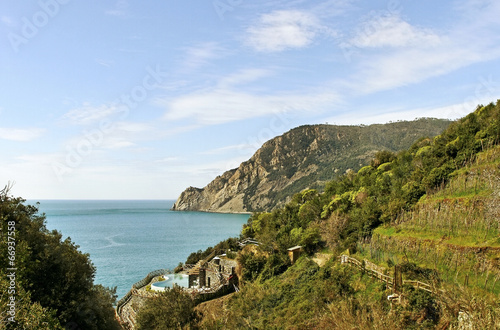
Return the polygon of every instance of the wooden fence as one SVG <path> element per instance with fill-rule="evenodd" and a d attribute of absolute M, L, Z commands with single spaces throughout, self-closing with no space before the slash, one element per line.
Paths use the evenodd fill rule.
<path fill-rule="evenodd" d="M 384 282 L 391 288 L 395 291 L 399 291 L 400 288 L 395 288 L 395 284 L 394 277 L 389 276 L 380 272 L 381 267 L 378 266 L 368 261 L 360 261 L 354 258 L 350 257 L 346 255 L 342 255 L 338 257 L 338 258 L 342 264 L 348 264 L 353 266 L 359 269 L 363 272 L 367 274 L 371 277 L 379 280 L 380 281 Z M 441 290 L 435 291 L 431 285 L 419 281 L 409 280 L 403 280 L 402 284 L 412 285 L 414 288 L 426 291 L 432 293 L 441 293 Z"/>

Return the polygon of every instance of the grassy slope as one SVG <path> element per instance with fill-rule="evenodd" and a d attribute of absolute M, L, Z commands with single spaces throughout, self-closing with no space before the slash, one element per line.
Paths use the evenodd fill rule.
<path fill-rule="evenodd" d="M 500 271 L 499 267 L 500 253 L 500 225 L 498 215 L 500 204 L 500 147 L 497 147 L 479 154 L 475 163 L 454 173 L 453 178 L 446 186 L 429 195 L 422 197 L 412 212 L 405 213 L 398 223 L 380 227 L 376 229 L 370 243 L 359 244 L 359 255 L 381 264 L 396 263 L 406 260 L 426 268 L 437 269 L 444 284 L 452 286 L 464 286 L 478 291 L 482 294 L 500 294 Z"/>

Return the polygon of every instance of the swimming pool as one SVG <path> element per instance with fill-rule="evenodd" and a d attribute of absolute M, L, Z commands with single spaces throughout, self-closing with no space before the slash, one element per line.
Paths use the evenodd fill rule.
<path fill-rule="evenodd" d="M 188 275 L 180 274 L 167 274 L 163 276 L 166 280 L 158 282 L 153 283 L 151 286 L 151 290 L 158 291 L 164 291 L 167 287 L 170 288 L 175 284 L 179 286 L 187 288 L 189 285 L 189 277 Z"/>

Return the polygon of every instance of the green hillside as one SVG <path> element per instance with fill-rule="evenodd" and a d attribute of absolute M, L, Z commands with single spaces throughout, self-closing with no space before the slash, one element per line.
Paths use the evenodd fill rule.
<path fill-rule="evenodd" d="M 398 153 L 378 152 L 369 165 L 327 183 L 322 193 L 312 189 L 296 194 L 284 207 L 271 212 L 253 214 L 242 232 L 242 238 L 253 238 L 261 242 L 259 246 L 247 247 L 237 253 L 241 291 L 223 299 L 205 303 L 196 308 L 203 316 L 191 322 L 203 328 L 222 329 L 242 328 L 255 329 L 282 328 L 307 329 L 311 328 L 374 329 L 391 327 L 397 329 L 449 329 L 453 328 L 496 329 L 500 327 L 500 308 L 497 301 L 500 290 L 500 230 L 499 226 L 500 184 L 500 103 L 478 107 L 473 113 L 454 123 L 440 135 L 432 139 L 422 138 L 406 150 Z M 387 298 L 393 292 L 387 284 L 372 278 L 358 268 L 339 264 L 339 254 L 347 254 L 360 261 L 361 269 L 376 269 L 376 273 L 394 277 L 396 268 L 401 275 L 403 286 L 399 288 L 400 303 L 389 302 Z M 286 249 L 301 244 L 305 253 L 291 266 Z M 219 249 L 230 245 L 228 241 L 217 245 Z"/>

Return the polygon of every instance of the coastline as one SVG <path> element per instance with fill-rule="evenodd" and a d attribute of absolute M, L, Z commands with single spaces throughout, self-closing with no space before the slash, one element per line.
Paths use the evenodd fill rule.
<path fill-rule="evenodd" d="M 231 214 L 240 215 L 238 214 L 245 215 L 251 215 L 256 212 L 251 212 L 247 211 L 247 212 L 224 211 L 219 211 L 201 210 L 178 210 L 171 208 L 170 211 L 177 212 L 198 212 L 202 213 L 221 214 Z"/>
<path fill-rule="evenodd" d="M 79 246 L 79 250 L 90 255 L 96 270 L 94 282 L 109 287 L 117 286 L 118 300 L 130 290 L 132 284 L 143 278 L 147 272 L 157 269 L 168 268 L 173 269 L 191 253 L 208 248 L 229 237 L 237 237 L 241 232 L 242 226 L 247 223 L 248 215 L 240 214 L 218 214 L 195 212 L 182 213 L 169 211 L 175 200 L 141 201 L 106 200 L 88 201 L 75 200 L 55 201 L 41 201 L 39 208 L 40 213 L 45 213 L 48 230 L 56 229 L 61 232 L 65 238 L 70 236 L 72 241 Z"/>

